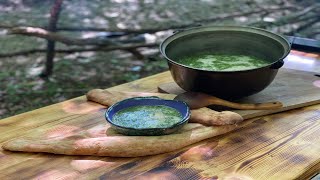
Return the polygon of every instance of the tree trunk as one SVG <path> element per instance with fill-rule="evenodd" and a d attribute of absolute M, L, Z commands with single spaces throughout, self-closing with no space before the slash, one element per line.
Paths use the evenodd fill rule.
<path fill-rule="evenodd" d="M 51 75 L 52 74 L 53 66 L 53 62 L 55 54 L 55 41 L 49 40 L 48 39 L 47 44 L 46 59 L 45 68 L 41 75 L 39 76 L 43 77 L 47 77 Z M 51 8 L 50 15 L 49 23 L 48 27 L 48 31 L 55 32 L 57 28 L 57 24 L 59 17 L 63 0 L 55 0 L 53 7 Z"/>

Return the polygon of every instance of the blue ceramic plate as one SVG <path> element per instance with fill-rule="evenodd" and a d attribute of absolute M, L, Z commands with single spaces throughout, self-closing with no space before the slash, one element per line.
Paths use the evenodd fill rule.
<path fill-rule="evenodd" d="M 129 135 L 137 135 L 135 136 L 144 135 L 152 136 L 159 135 L 163 135 L 172 133 L 176 131 L 182 127 L 182 126 L 188 122 L 190 115 L 190 110 L 188 106 L 185 102 L 173 100 L 167 100 L 161 99 L 157 97 L 135 97 L 137 98 L 132 98 L 126 99 L 115 104 L 108 108 L 105 115 L 106 119 L 112 126 L 116 131 L 122 134 Z M 140 106 L 143 105 L 161 105 L 173 108 L 177 110 L 182 116 L 181 121 L 180 121 L 173 125 L 169 127 L 163 128 L 144 128 L 124 127 L 116 124 L 112 121 L 114 114 L 123 109 L 128 108 L 134 106 Z"/>

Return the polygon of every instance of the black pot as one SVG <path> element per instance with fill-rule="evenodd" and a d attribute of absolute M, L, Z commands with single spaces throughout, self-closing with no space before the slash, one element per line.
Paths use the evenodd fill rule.
<path fill-rule="evenodd" d="M 290 44 L 284 37 L 262 29 L 249 27 L 227 26 L 211 26 L 207 27 L 198 27 L 178 32 L 167 38 L 161 43 L 160 48 L 161 53 L 167 60 L 171 74 L 175 82 L 183 89 L 187 91 L 204 92 L 225 99 L 236 99 L 254 94 L 266 88 L 274 79 L 279 69 L 284 64 L 283 59 L 287 56 L 290 51 Z M 190 55 L 201 54 L 201 52 L 207 52 L 227 54 L 239 54 L 253 56 L 267 60 L 271 63 L 265 66 L 253 69 L 236 71 L 213 71 L 203 70 L 186 66 L 175 61 L 180 58 Z"/>

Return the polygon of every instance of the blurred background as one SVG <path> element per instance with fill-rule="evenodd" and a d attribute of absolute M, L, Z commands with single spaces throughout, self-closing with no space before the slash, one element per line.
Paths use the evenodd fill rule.
<path fill-rule="evenodd" d="M 280 34 L 320 40 L 320 4 L 318 0 L 182 0 L 43 0 L 0 0 L 0 119 L 75 97 L 83 95 L 89 90 L 95 88 L 106 88 L 154 74 L 167 70 L 167 65 L 165 60 L 161 58 L 158 48 L 160 42 L 176 30 L 202 25 L 247 25 L 267 29 Z"/>

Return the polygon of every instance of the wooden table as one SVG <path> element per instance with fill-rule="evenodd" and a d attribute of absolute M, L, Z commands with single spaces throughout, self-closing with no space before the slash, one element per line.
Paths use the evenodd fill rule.
<path fill-rule="evenodd" d="M 320 104 L 271 115 L 247 120 L 239 125 L 238 129 L 230 133 L 200 142 L 176 152 L 139 158 L 119 158 L 84 156 L 69 156 L 40 153 L 16 153 L 0 150 L 0 179 L 127 179 L 131 178 L 144 179 L 230 179 L 234 178 L 245 179 L 305 179 L 311 177 L 320 171 Z M 59 135 L 59 133 L 72 133 L 76 131 L 89 130 L 94 134 L 94 126 L 105 124 L 104 113 L 104 106 L 89 102 L 83 97 L 80 97 L 1 120 L 0 125 L 0 144 L 15 137 L 26 136 L 50 129 L 50 135 Z M 159 84 L 173 81 L 168 71 L 156 75 L 111 88 L 112 90 L 129 91 L 141 91 L 156 92 Z M 293 50 L 286 63 L 286 68 L 301 69 L 307 71 L 320 72 L 320 59 L 318 54 L 304 54 Z M 305 61 L 297 61 L 303 57 Z"/>

